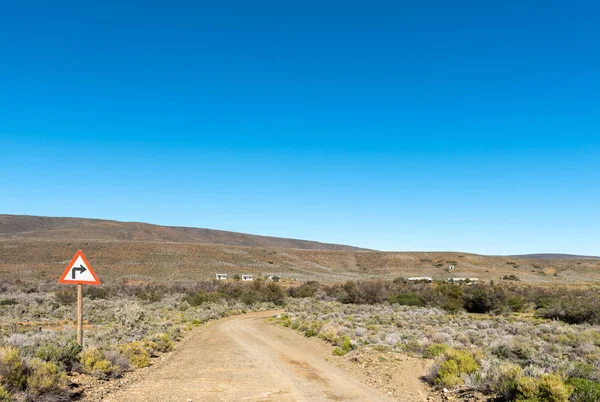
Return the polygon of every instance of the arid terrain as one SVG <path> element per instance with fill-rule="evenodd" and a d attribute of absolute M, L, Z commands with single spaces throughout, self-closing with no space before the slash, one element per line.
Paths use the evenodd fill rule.
<path fill-rule="evenodd" d="M 310 401 L 344 400 L 349 401 L 393 401 L 377 388 L 360 383 L 351 373 L 336 366 L 337 361 L 346 359 L 331 356 L 330 348 L 316 339 L 309 339 L 291 331 L 271 325 L 266 320 L 276 312 L 268 311 L 232 317 L 211 323 L 199 329 L 163 364 L 145 373 L 141 378 L 124 385 L 117 391 L 105 396 L 102 400 L 115 402 L 154 401 L 226 401 L 249 400 Z M 425 374 L 425 369 L 419 359 L 404 363 L 410 392 L 405 394 L 402 400 L 411 402 L 427 401 L 428 391 L 418 376 Z M 406 370 L 412 364 L 412 370 Z"/>
<path fill-rule="evenodd" d="M 488 281 L 514 275 L 523 282 L 547 284 L 566 283 L 570 284 L 595 283 L 600 281 L 600 259 L 571 256 L 538 255 L 533 257 L 487 256 L 456 252 L 390 252 L 368 251 L 346 246 L 296 240 L 282 239 L 200 229 L 162 227 L 145 224 L 66 218 L 48 218 L 2 215 L 0 219 L 0 279 L 38 280 L 58 277 L 76 250 L 83 249 L 91 264 L 104 281 L 133 279 L 171 281 L 212 279 L 216 273 L 246 273 L 258 275 L 275 274 L 288 279 L 333 282 L 355 279 L 431 276 L 435 279 L 446 279 L 452 277 L 473 277 Z M 456 266 L 451 273 L 448 269 L 450 265 Z"/>

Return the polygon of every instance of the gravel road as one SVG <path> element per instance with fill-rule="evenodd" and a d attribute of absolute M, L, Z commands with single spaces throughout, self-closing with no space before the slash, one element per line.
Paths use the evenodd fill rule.
<path fill-rule="evenodd" d="M 315 339 L 308 339 L 293 331 L 273 326 L 265 321 L 275 313 L 271 311 L 232 317 L 212 322 L 200 328 L 170 356 L 167 362 L 154 370 L 149 370 L 141 379 L 130 384 L 103 400 L 123 402 L 137 401 L 158 402 L 179 401 L 183 402 L 220 401 L 388 401 L 387 397 L 357 381 L 325 359 L 319 345 L 324 343 Z"/>

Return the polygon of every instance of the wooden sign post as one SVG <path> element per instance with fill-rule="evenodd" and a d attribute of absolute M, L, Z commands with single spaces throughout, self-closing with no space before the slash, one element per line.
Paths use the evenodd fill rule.
<path fill-rule="evenodd" d="M 79 249 L 59 279 L 58 282 L 62 284 L 77 284 L 77 341 L 79 345 L 83 345 L 83 292 L 82 285 L 100 285 L 101 283 L 81 250 Z"/>

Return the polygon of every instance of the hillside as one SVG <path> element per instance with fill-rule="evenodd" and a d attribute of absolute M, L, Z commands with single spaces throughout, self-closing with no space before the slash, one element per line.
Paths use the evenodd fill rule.
<path fill-rule="evenodd" d="M 286 248 L 291 248 L 313 250 L 362 250 L 356 247 L 302 240 L 255 235 L 201 228 L 161 226 L 145 223 L 79 218 L 64 218 L 21 215 L 0 215 L 0 238 L 6 238 L 17 239 L 22 238 L 80 240 L 96 240 L 191 243 L 230 245 L 253 247 Z"/>
<path fill-rule="evenodd" d="M 74 218 L 44 218 L 40 217 L 0 215 L 0 279 L 20 279 L 25 281 L 56 280 L 77 250 L 82 249 L 103 281 L 118 281 L 131 279 L 166 280 L 202 280 L 214 278 L 215 273 L 249 273 L 257 275 L 276 274 L 289 279 L 329 282 L 361 279 L 430 276 L 436 279 L 446 279 L 450 277 L 476 277 L 482 280 L 498 280 L 507 275 L 515 275 L 524 283 L 583 283 L 600 282 L 600 259 L 584 258 L 537 258 L 533 256 L 489 256 L 451 252 L 384 252 L 356 249 L 352 247 L 297 240 L 258 236 L 204 229 L 169 227 L 145 224 Z M 448 265 L 457 266 L 452 272 L 448 272 Z"/>
<path fill-rule="evenodd" d="M 522 282 L 537 283 L 567 283 L 600 282 L 600 260 L 588 259 L 561 259 L 551 260 L 523 259 L 512 257 L 495 257 L 461 253 L 389 252 L 335 250 L 310 250 L 214 245 L 207 244 L 152 242 L 18 239 L 0 239 L 0 279 L 43 280 L 57 280 L 77 249 L 83 249 L 93 267 L 103 281 L 132 279 L 171 280 L 202 280 L 214 278 L 215 273 L 249 273 L 257 275 L 276 274 L 290 279 L 332 282 L 352 279 L 383 278 L 392 279 L 399 276 L 431 276 L 437 279 L 445 279 L 451 277 L 476 277 L 481 279 L 499 281 L 504 275 L 516 275 Z M 450 273 L 447 269 L 451 263 L 457 267 Z"/>

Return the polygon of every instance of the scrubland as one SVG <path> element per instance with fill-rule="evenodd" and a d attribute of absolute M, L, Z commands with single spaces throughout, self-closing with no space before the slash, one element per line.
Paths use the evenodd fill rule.
<path fill-rule="evenodd" d="M 285 312 L 276 319 L 279 324 L 302 332 L 307 336 L 316 336 L 333 345 L 333 355 L 343 355 L 355 349 L 375 348 L 433 359 L 434 363 L 426 380 L 434 387 L 450 391 L 468 387 L 498 400 L 513 401 L 600 401 L 600 333 L 599 298 L 597 289 L 542 288 L 513 285 L 453 285 L 444 283 L 424 284 L 409 284 L 400 278 L 393 282 L 380 281 L 348 282 L 342 285 L 323 286 L 315 282 L 289 289 L 290 298 Z"/>
<path fill-rule="evenodd" d="M 164 285 L 104 285 L 100 287 L 86 287 L 84 294 L 84 347 L 79 346 L 76 341 L 76 291 L 74 286 L 61 286 L 50 283 L 28 284 L 13 282 L 0 283 L 0 311 L 1 333 L 0 360 L 0 401 L 67 401 L 75 396 L 70 388 L 70 376 L 77 373 L 105 379 L 122 376 L 125 372 L 150 365 L 153 357 L 170 351 L 186 331 L 209 320 L 253 310 L 273 308 L 283 303 L 284 293 L 278 285 L 259 281 L 251 284 L 233 283 L 227 285 L 214 282 Z"/>
<path fill-rule="evenodd" d="M 253 310 L 285 306 L 285 312 L 274 319 L 276 323 L 331 344 L 333 355 L 350 357 L 362 350 L 376 350 L 431 359 L 431 370 L 425 379 L 432 388 L 447 391 L 448 395 L 467 389 L 492 399 L 508 401 L 599 401 L 600 394 L 600 293 L 596 287 L 546 287 L 523 284 L 514 278 L 487 284 L 411 283 L 399 277 L 393 281 L 373 280 L 328 284 L 309 282 L 284 289 L 279 284 L 260 280 L 252 283 L 234 282 L 118 283 L 86 288 L 84 294 L 85 341 L 83 349 L 75 342 L 76 288 L 47 282 L 32 283 L 0 282 L 0 400 L 37 401 L 61 401 L 73 398 L 78 389 L 70 389 L 74 372 L 104 380 L 122 376 L 125 372 L 150 365 L 153 358 L 172 350 L 186 331 L 209 320 Z"/>

